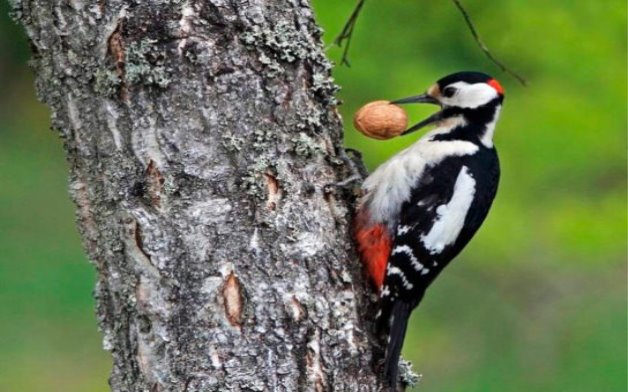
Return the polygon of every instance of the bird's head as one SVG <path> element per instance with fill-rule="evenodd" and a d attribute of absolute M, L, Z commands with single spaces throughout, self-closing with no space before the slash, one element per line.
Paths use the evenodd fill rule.
<path fill-rule="evenodd" d="M 493 112 L 501 105 L 504 97 L 504 90 L 497 80 L 486 74 L 479 72 L 458 72 L 444 77 L 428 88 L 427 93 L 390 102 L 394 104 L 421 103 L 428 103 L 440 105 L 442 110 L 404 131 L 403 135 L 412 132 L 431 124 L 440 122 L 456 116 L 465 115 L 469 116 L 475 111 L 479 112 L 487 109 Z"/>

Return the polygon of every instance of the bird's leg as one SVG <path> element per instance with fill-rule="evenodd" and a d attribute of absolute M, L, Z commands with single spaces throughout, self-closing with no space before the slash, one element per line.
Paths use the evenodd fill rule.
<path fill-rule="evenodd" d="M 332 192 L 336 189 L 340 188 L 341 189 L 350 190 L 354 184 L 364 179 L 367 175 L 366 169 L 361 162 L 361 154 L 357 150 L 340 148 L 338 156 L 344 164 L 344 166 L 348 168 L 349 175 L 342 180 L 334 183 L 329 183 L 324 186 L 325 192 Z M 349 156 L 346 152 L 350 152 L 354 157 Z"/>
<path fill-rule="evenodd" d="M 351 184 L 363 179 L 363 177 L 359 174 L 354 174 L 350 176 L 341 181 L 331 184 L 333 186 L 342 188 L 347 187 Z"/>

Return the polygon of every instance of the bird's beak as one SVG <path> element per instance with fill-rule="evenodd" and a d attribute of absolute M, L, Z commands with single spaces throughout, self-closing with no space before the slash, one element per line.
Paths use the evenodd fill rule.
<path fill-rule="evenodd" d="M 437 99 L 428 93 L 423 94 L 419 95 L 401 99 L 391 102 L 391 104 L 425 103 L 434 104 L 440 105 L 440 103 Z M 422 121 L 414 125 L 401 133 L 401 135 L 405 135 L 411 133 L 424 127 L 439 121 L 442 119 L 442 111 L 439 111 Z"/>
<path fill-rule="evenodd" d="M 419 103 L 424 103 L 439 104 L 439 101 L 431 95 L 427 93 L 426 93 L 419 95 L 401 99 L 394 101 L 390 102 L 393 104 L 398 104 Z"/>

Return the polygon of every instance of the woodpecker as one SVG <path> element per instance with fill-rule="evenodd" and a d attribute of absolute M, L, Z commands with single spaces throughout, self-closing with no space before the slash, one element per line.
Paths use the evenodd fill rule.
<path fill-rule="evenodd" d="M 451 260 L 456 257 L 471 239 L 485 219 L 496 194 L 500 173 L 498 157 L 492 139 L 504 97 L 504 90 L 497 80 L 481 72 L 460 72 L 443 77 L 428 89 L 427 93 L 391 102 L 395 104 L 427 103 L 440 105 L 441 110 L 403 132 L 407 134 L 432 124 L 437 127 L 378 167 L 363 183 L 361 197 L 354 222 L 354 233 L 361 260 L 370 278 L 379 291 L 378 333 L 387 337 L 386 351 L 383 370 L 387 386 L 392 387 L 397 384 L 398 363 L 410 313 L 421 301 L 427 288 Z"/>

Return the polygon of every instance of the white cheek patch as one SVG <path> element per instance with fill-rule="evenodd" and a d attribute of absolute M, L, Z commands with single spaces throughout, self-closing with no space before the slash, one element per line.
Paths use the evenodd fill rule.
<path fill-rule="evenodd" d="M 446 106 L 454 106 L 456 107 L 473 109 L 483 105 L 498 97 L 497 91 L 491 86 L 485 83 L 481 83 L 469 84 L 465 82 L 458 82 L 448 85 L 456 88 L 457 92 L 454 96 L 449 98 L 443 97 L 441 98 L 441 102 Z"/>

